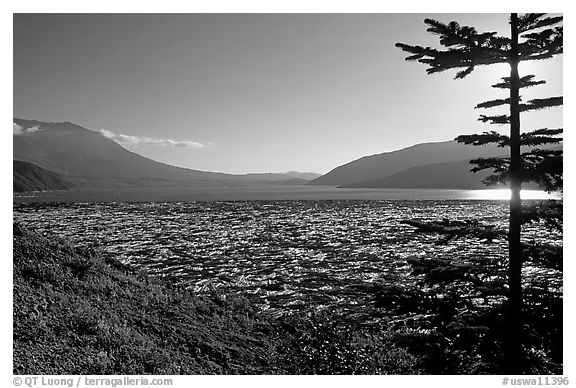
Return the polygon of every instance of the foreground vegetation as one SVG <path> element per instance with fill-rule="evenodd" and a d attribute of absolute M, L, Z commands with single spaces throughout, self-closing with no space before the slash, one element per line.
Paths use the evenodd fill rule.
<path fill-rule="evenodd" d="M 178 287 L 134 272 L 114 259 L 94 250 L 78 248 L 54 236 L 41 236 L 16 223 L 13 228 L 13 276 L 14 356 L 13 373 L 18 374 L 367 374 L 412 374 L 422 372 L 415 357 L 393 343 L 393 337 L 387 333 L 369 333 L 349 328 L 340 328 L 326 316 L 314 314 L 290 315 L 274 319 L 263 314 L 248 304 L 245 298 L 220 295 L 200 296 Z"/>

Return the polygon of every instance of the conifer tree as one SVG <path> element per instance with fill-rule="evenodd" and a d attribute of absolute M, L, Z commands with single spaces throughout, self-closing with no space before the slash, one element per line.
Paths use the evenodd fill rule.
<path fill-rule="evenodd" d="M 521 228 L 523 220 L 520 192 L 523 182 L 535 181 L 548 191 L 555 190 L 562 186 L 562 150 L 548 147 L 543 149 L 538 148 L 522 153 L 522 147 L 536 147 L 560 142 L 561 128 L 554 129 L 544 128 L 524 133 L 520 132 L 520 113 L 562 105 L 562 97 L 551 97 L 523 102 L 520 95 L 520 89 L 543 84 L 544 80 L 535 80 L 533 75 L 519 76 L 518 65 L 521 61 L 542 60 L 563 53 L 563 36 L 562 17 L 536 13 L 520 15 L 513 13 L 510 17 L 510 37 L 497 36 L 495 32 L 477 32 L 475 28 L 461 25 L 453 21 L 447 24 L 431 19 L 425 19 L 429 32 L 439 36 L 439 42 L 446 50 L 396 43 L 397 47 L 410 54 L 405 60 L 420 62 L 428 66 L 427 73 L 432 74 L 453 69 L 457 70 L 455 79 L 465 78 L 478 66 L 506 63 L 510 64 L 510 74 L 492 87 L 509 90 L 509 97 L 480 103 L 475 108 L 482 109 L 503 106 L 509 107 L 509 114 L 488 116 L 482 114 L 478 120 L 489 123 L 509 126 L 509 134 L 505 135 L 492 131 L 481 134 L 460 136 L 455 140 L 466 144 L 479 145 L 494 143 L 509 149 L 509 157 L 476 159 L 470 162 L 476 165 L 472 171 L 492 169 L 494 173 L 485 180 L 486 184 L 507 183 L 511 190 L 508 237 L 508 261 L 507 280 L 508 284 L 507 325 L 507 340 L 505 352 L 505 372 L 511 374 L 526 373 L 522 343 L 522 316 L 523 306 L 522 283 L 522 258 Z"/>

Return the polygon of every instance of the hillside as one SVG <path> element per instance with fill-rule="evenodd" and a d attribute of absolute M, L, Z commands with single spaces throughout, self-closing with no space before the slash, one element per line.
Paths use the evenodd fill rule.
<path fill-rule="evenodd" d="M 242 296 L 222 295 L 215 291 L 210 296 L 202 296 L 170 283 L 150 278 L 91 248 L 78 248 L 53 236 L 41 236 L 15 222 L 13 231 L 13 373 L 19 375 L 92 374 L 324 374 L 417 374 L 415 358 L 402 349 L 396 347 L 384 336 L 378 337 L 348 328 L 342 333 L 324 316 L 290 316 L 275 318 L 265 315 L 254 308 Z"/>
<path fill-rule="evenodd" d="M 440 163 L 455 162 L 472 159 L 476 157 L 500 155 L 503 151 L 495 146 L 475 147 L 464 145 L 451 140 L 446 142 L 428 143 L 419 144 L 399 150 L 364 157 L 338 167 L 326 174 L 310 182 L 309 184 L 316 185 L 358 187 L 379 187 L 377 186 L 358 186 L 359 183 L 379 180 L 410 168 Z"/>
<path fill-rule="evenodd" d="M 13 163 L 13 191 L 16 192 L 37 191 L 56 190 L 66 190 L 70 187 L 66 180 L 66 178 L 61 175 L 37 166 L 31 163 L 14 160 Z"/>
<path fill-rule="evenodd" d="M 482 189 L 487 187 L 481 182 L 490 174 L 485 171 L 473 173 L 469 170 L 472 168 L 468 160 L 452 162 L 439 163 L 415 167 L 407 169 L 377 180 L 353 183 L 341 186 L 349 188 L 359 187 L 364 188 L 410 188 L 433 189 Z"/>

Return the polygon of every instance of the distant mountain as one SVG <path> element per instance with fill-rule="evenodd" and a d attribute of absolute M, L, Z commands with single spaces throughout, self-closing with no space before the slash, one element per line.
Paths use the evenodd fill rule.
<path fill-rule="evenodd" d="M 470 172 L 471 166 L 468 159 L 460 161 L 430 164 L 429 165 L 413 167 L 376 180 L 354 183 L 341 186 L 348 188 L 408 188 L 437 189 L 481 189 L 486 187 L 482 182 L 490 173 L 486 171 L 475 173 Z"/>
<path fill-rule="evenodd" d="M 307 179 L 295 178 L 290 175 L 286 173 L 249 173 L 240 176 L 244 178 L 248 181 L 255 182 L 262 184 L 287 185 L 305 185 L 311 180 Z"/>
<path fill-rule="evenodd" d="M 291 177 L 300 179 L 305 180 L 313 180 L 323 175 L 321 174 L 320 174 L 312 172 L 305 172 L 289 171 L 285 173 L 283 173 L 290 176 Z"/>
<path fill-rule="evenodd" d="M 69 184 L 63 176 L 54 172 L 42 168 L 34 164 L 26 162 L 14 160 L 13 163 L 13 191 L 16 192 L 37 191 L 56 190 L 65 190 L 69 189 Z"/>
<path fill-rule="evenodd" d="M 288 180 L 292 178 L 292 177 L 284 173 L 250 173 L 241 175 L 243 177 L 247 179 L 253 180 L 257 180 L 265 182 L 275 182 Z"/>
<path fill-rule="evenodd" d="M 254 173 L 244 174 L 243 176 L 247 178 L 256 179 L 264 181 L 277 182 L 285 181 L 305 183 L 321 176 L 321 174 L 310 172 L 305 172 L 290 171 L 283 173 Z"/>
<path fill-rule="evenodd" d="M 292 176 L 285 174 L 252 174 L 238 175 L 201 171 L 177 167 L 158 162 L 139 155 L 124 148 L 112 140 L 98 133 L 69 122 L 60 122 L 52 123 L 14 118 L 13 159 L 29 162 L 62 175 L 73 187 L 97 187 L 102 188 L 121 187 L 198 186 L 222 187 L 234 185 L 245 185 L 275 183 L 285 184 L 285 182 L 294 180 Z"/>
<path fill-rule="evenodd" d="M 310 182 L 311 185 L 344 186 L 367 187 L 357 185 L 382 179 L 410 168 L 440 163 L 455 162 L 472 159 L 478 157 L 485 157 L 503 154 L 503 149 L 495 146 L 488 146 L 474 147 L 452 141 L 428 143 L 419 144 L 399 150 L 364 157 L 338 167 L 326 174 Z"/>

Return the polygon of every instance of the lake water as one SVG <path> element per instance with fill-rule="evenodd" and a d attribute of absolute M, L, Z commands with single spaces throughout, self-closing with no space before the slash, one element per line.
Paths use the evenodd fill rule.
<path fill-rule="evenodd" d="M 95 246 L 129 264 L 186 286 L 198 292 L 220 291 L 245 295 L 254 303 L 273 314 L 310 308 L 328 309 L 356 322 L 371 323 L 385 318 L 385 312 L 372 309 L 372 296 L 365 290 L 373 284 L 411 283 L 415 280 L 406 261 L 407 257 L 454 257 L 464 255 L 505 256 L 507 244 L 501 240 L 489 245 L 473 239 L 455 240 L 446 245 L 437 245 L 435 236 L 414 233 L 414 228 L 400 222 L 407 219 L 430 220 L 445 218 L 459 220 L 471 218 L 502 227 L 507 226 L 507 201 L 452 200 L 418 200 L 287 200 L 262 201 L 58 203 L 13 204 L 14 219 L 43 232 L 54 233 L 83 246 Z M 525 228 L 525 238 L 562 244 L 562 236 L 543 233 L 534 228 Z"/>
<path fill-rule="evenodd" d="M 54 191 L 20 193 L 14 195 L 14 202 L 22 203 L 39 202 L 163 202 L 194 201 L 238 201 L 261 200 L 450 200 L 461 199 L 480 200 L 505 200 L 510 198 L 508 190 L 471 190 L 429 189 L 371 189 L 355 188 L 351 189 L 343 188 L 316 186 L 302 186 L 266 185 L 264 186 L 203 187 L 147 188 L 133 188 L 90 190 Z M 549 195 L 545 192 L 533 190 L 522 190 L 523 198 L 530 199 L 560 198 L 557 194 Z"/>

